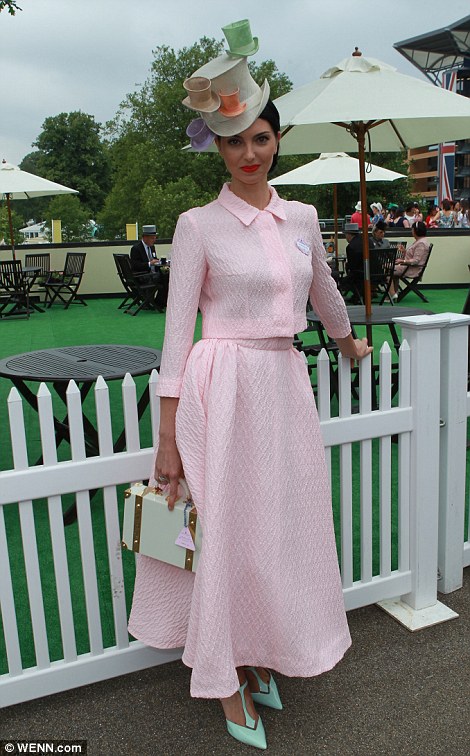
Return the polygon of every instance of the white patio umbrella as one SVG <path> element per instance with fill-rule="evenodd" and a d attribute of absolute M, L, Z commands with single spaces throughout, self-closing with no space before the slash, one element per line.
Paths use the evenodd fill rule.
<path fill-rule="evenodd" d="M 392 151 L 470 137 L 470 99 L 413 77 L 398 73 L 394 67 L 377 60 L 364 58 L 357 49 L 354 54 L 326 71 L 319 79 L 278 98 L 275 103 L 280 112 L 282 132 L 281 150 L 282 154 L 302 154 L 340 150 L 359 153 L 360 173 L 360 190 L 364 229 L 366 226 L 367 203 L 365 180 L 365 146 L 374 151 Z M 364 233 L 363 243 L 366 312 L 370 314 L 371 309 L 368 242 Z"/>
<path fill-rule="evenodd" d="M 309 185 L 316 185 L 333 184 L 333 196 L 335 231 L 335 248 L 336 254 L 338 249 L 337 235 L 338 231 L 337 222 L 338 218 L 337 203 L 337 183 L 352 183 L 360 181 L 360 169 L 359 160 L 350 156 L 343 152 L 335 152 L 333 153 L 322 153 L 319 158 L 273 179 L 268 182 L 272 185 L 294 185 L 298 184 Z M 394 181 L 401 178 L 406 178 L 406 175 L 369 163 L 366 173 L 366 181 Z"/>
<path fill-rule="evenodd" d="M 50 196 L 68 193 L 78 193 L 78 191 L 22 170 L 18 167 L 3 160 L 0 166 L 0 195 L 6 198 L 9 222 L 10 236 L 13 258 L 15 259 L 14 239 L 10 200 L 29 199 L 35 197 Z"/>

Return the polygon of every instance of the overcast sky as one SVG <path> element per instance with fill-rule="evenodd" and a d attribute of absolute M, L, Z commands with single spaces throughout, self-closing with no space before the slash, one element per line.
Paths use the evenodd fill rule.
<path fill-rule="evenodd" d="M 448 5 L 440 0 L 411 3 L 407 0 L 394 0 L 393 4 L 374 0 L 337 0 L 333 2 L 314 0 L 239 0 L 230 4 L 221 0 L 167 0 L 16 0 L 23 10 L 11 18 L 4 10 L 0 14 L 0 79 L 1 84 L 0 157 L 17 164 L 30 151 L 46 117 L 77 110 L 93 115 L 101 124 L 112 118 L 126 95 L 139 87 L 149 75 L 153 49 L 162 44 L 177 49 L 191 45 L 205 35 L 221 39 L 223 25 L 246 17 L 250 19 L 253 34 L 260 39 L 260 50 L 254 58 L 258 63 L 268 58 L 274 59 L 279 69 L 290 77 L 295 87 L 317 78 L 328 68 L 349 55 L 357 45 L 364 55 L 380 59 L 411 75 L 421 77 L 420 73 L 393 48 L 393 43 L 441 28 L 469 14 L 468 0 L 454 0 Z"/>

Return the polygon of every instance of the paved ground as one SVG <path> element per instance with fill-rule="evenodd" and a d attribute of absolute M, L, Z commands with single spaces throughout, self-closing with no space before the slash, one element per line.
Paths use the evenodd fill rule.
<path fill-rule="evenodd" d="M 332 756 L 457 756 L 470 754 L 470 718 L 469 695 L 470 667 L 470 569 L 466 569 L 464 589 L 440 598 L 461 615 L 458 619 L 412 634 L 374 606 L 354 611 L 348 615 L 354 644 L 344 661 L 333 671 L 316 679 L 296 680 L 278 677 L 279 688 L 285 705 L 284 712 L 262 709 L 268 741 L 268 753 L 272 756 L 303 756 L 309 754 Z M 0 738 L 49 738 L 88 739 L 88 754 L 104 756 L 127 754 L 142 756 L 216 756 L 254 754 L 256 750 L 237 744 L 225 731 L 221 709 L 216 702 L 189 699 L 189 670 L 177 662 L 13 707 L 0 711 Z"/>

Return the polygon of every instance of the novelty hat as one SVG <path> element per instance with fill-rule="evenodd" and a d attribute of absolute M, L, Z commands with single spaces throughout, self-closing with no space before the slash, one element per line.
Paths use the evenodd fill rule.
<path fill-rule="evenodd" d="M 257 51 L 257 38 L 252 39 L 248 21 L 244 20 L 224 27 L 224 32 L 229 40 L 230 52 L 219 56 L 204 65 L 192 74 L 183 84 L 189 95 L 183 100 L 183 104 L 192 110 L 198 111 L 205 124 L 214 135 L 231 136 L 242 132 L 254 123 L 266 105 L 269 98 L 270 88 L 266 79 L 260 88 L 249 71 L 246 55 Z M 194 145 L 192 134 L 189 134 L 193 148 L 199 151 L 206 148 L 201 146 L 204 140 L 196 136 Z M 193 127 L 190 123 L 190 131 L 199 130 L 200 124 Z M 207 131 L 207 147 L 210 143 Z"/>

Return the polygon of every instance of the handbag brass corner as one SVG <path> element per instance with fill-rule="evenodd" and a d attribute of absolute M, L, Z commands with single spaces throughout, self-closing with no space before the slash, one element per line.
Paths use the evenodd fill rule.
<path fill-rule="evenodd" d="M 194 543 L 195 543 L 196 537 L 197 511 L 198 510 L 194 509 L 189 513 L 188 526 Z M 185 564 L 185 570 L 192 571 L 193 566 L 194 552 L 190 549 L 186 549 Z"/>
<path fill-rule="evenodd" d="M 141 531 L 142 517 L 143 497 L 140 495 L 136 495 L 135 498 L 134 517 L 133 540 L 133 551 L 138 552 L 140 551 L 140 543 Z"/>

